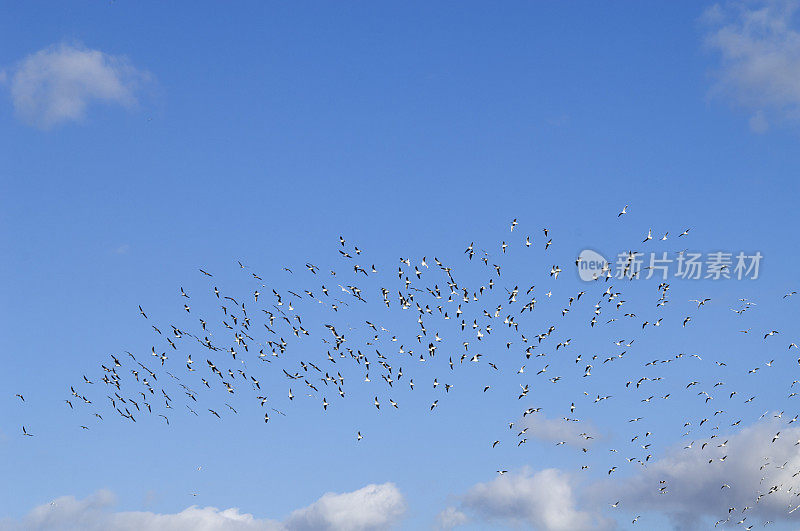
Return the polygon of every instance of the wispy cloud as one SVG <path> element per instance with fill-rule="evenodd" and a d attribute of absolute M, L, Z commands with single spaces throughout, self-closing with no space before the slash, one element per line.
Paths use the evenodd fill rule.
<path fill-rule="evenodd" d="M 11 530 L 42 531 L 69 530 L 98 531 L 300 531 L 308 529 L 337 531 L 341 530 L 366 531 L 390 528 L 401 519 L 405 511 L 404 497 L 392 483 L 369 485 L 353 492 L 340 494 L 329 493 L 307 507 L 295 511 L 284 521 L 255 518 L 252 514 L 242 513 L 236 508 L 222 510 L 212 507 L 191 506 L 175 514 L 160 514 L 142 511 L 116 512 L 111 510 L 116 502 L 115 496 L 110 491 L 100 491 L 82 500 L 69 496 L 62 497 L 35 508 L 20 521 L 10 521 L 0 522 L 0 527 Z"/>
<path fill-rule="evenodd" d="M 18 117 L 26 123 L 39 128 L 48 129 L 61 123 L 83 119 L 90 104 L 96 102 L 121 105 L 130 108 L 137 103 L 137 90 L 150 78 L 149 74 L 133 67 L 126 58 L 107 54 L 78 45 L 59 44 L 49 47 L 29 55 L 4 75 Z"/>
<path fill-rule="evenodd" d="M 196 529 L 219 531 L 276 531 L 284 529 L 279 522 L 255 519 L 252 515 L 240 513 L 238 509 L 219 510 L 212 507 L 203 508 L 192 506 L 174 514 L 159 514 L 148 512 L 113 512 L 109 510 L 116 502 L 115 496 L 110 491 L 100 491 L 90 496 L 80 500 L 70 496 L 60 497 L 47 504 L 35 508 L 20 522 L 7 522 L 3 529 L 39 531 L 72 530 L 99 531 L 103 530 L 116 531 L 188 531 Z"/>
<path fill-rule="evenodd" d="M 704 12 L 703 21 L 710 27 L 706 39 L 707 46 L 720 53 L 721 63 L 716 72 L 716 81 L 712 94 L 729 98 L 735 103 L 751 111 L 750 127 L 754 132 L 763 133 L 771 123 L 800 120 L 800 37 L 796 16 L 799 5 L 796 0 L 766 0 L 768 1 L 720 4 L 715 5 Z"/>
<path fill-rule="evenodd" d="M 469 520 L 466 514 L 456 508 L 457 507 L 449 506 L 437 515 L 437 524 L 439 529 L 451 529 L 466 524 Z"/>
<path fill-rule="evenodd" d="M 533 413 L 523 418 L 517 425 L 528 429 L 524 436 L 557 443 L 564 443 L 577 448 L 589 448 L 596 440 L 598 430 L 590 422 L 575 422 L 561 418 L 557 419 L 544 417 L 542 413 Z"/>

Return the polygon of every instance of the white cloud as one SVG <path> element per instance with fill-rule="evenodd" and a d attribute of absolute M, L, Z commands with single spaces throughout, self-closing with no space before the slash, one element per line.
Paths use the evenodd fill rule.
<path fill-rule="evenodd" d="M 43 129 L 47 129 L 64 122 L 81 120 L 85 116 L 88 105 L 95 101 L 131 107 L 137 103 L 136 91 L 150 75 L 134 68 L 124 57 L 114 56 L 80 46 L 62 44 L 43 49 L 28 56 L 6 75 L 16 113 L 26 123 Z"/>
<path fill-rule="evenodd" d="M 506 473 L 489 482 L 477 484 L 461 497 L 458 507 L 447 507 L 438 517 L 440 527 L 447 529 L 467 523 L 468 516 L 473 520 L 550 530 L 612 529 L 617 524 L 609 517 L 621 514 L 661 514 L 671 519 L 674 529 L 687 530 L 710 529 L 715 521 L 730 518 L 727 524 L 734 524 L 744 518 L 747 525 L 774 522 L 800 522 L 800 425 L 790 424 L 773 412 L 762 420 L 731 434 L 718 433 L 713 437 L 680 442 L 658 459 L 652 460 L 626 477 L 606 478 L 578 484 L 571 475 L 556 469 L 548 469 L 533 473 L 527 467 L 518 473 Z M 608 505 L 620 501 L 619 509 L 610 509 Z"/>
<path fill-rule="evenodd" d="M 327 493 L 317 501 L 307 507 L 293 512 L 287 519 L 285 523 L 290 530 L 350 530 L 354 531 L 380 529 L 386 529 L 398 521 L 405 512 L 405 502 L 403 496 L 393 483 L 386 483 L 379 485 L 372 484 L 353 492 L 342 494 Z"/>
<path fill-rule="evenodd" d="M 703 19 L 711 28 L 706 40 L 707 45 L 721 54 L 721 66 L 717 73 L 718 79 L 713 92 L 731 98 L 738 104 L 754 112 L 749 123 L 754 132 L 765 132 L 770 121 L 797 120 L 800 116 L 800 33 L 796 28 L 796 16 L 799 3 L 795 0 L 766 0 L 768 1 L 716 5 L 706 10 Z"/>
<path fill-rule="evenodd" d="M 730 506 L 737 508 L 730 518 L 735 522 L 747 515 L 750 523 L 760 520 L 787 520 L 800 521 L 800 510 L 789 515 L 789 507 L 800 505 L 800 447 L 800 428 L 788 428 L 773 418 L 745 428 L 733 435 L 720 435 L 712 439 L 695 440 L 689 449 L 685 449 L 686 443 L 681 444 L 634 476 L 615 483 L 599 483 L 592 488 L 608 502 L 609 497 L 622 500 L 621 506 L 628 510 L 652 510 L 670 515 L 679 529 L 705 528 L 701 519 L 708 518 L 714 520 L 727 518 Z M 666 486 L 666 493 L 659 493 L 661 486 Z M 772 442 L 778 430 L 781 437 Z M 749 507 L 746 513 L 741 514 L 744 507 Z"/>
<path fill-rule="evenodd" d="M 115 503 L 115 496 L 107 491 L 100 491 L 82 500 L 69 496 L 62 497 L 35 508 L 19 522 L 11 521 L 0 522 L 0 528 L 12 530 L 41 531 L 271 531 L 298 531 L 306 529 L 329 530 L 352 530 L 356 531 L 389 528 L 403 516 L 405 509 L 404 497 L 392 483 L 380 485 L 370 485 L 353 492 L 341 494 L 328 493 L 312 504 L 291 514 L 284 522 L 268 519 L 259 519 L 236 508 L 222 510 L 212 507 L 191 506 L 176 514 L 158 514 L 144 511 L 114 512 L 110 510 Z"/>
<path fill-rule="evenodd" d="M 526 524 L 544 531 L 553 531 L 564 530 L 577 531 L 585 529 L 597 530 L 611 527 L 611 523 L 598 515 L 577 509 L 573 484 L 570 476 L 556 469 L 546 469 L 532 474 L 527 468 L 519 473 L 506 473 L 487 483 L 480 483 L 472 487 L 462 499 L 462 508 L 483 520 L 504 522 L 512 524 Z"/>
<path fill-rule="evenodd" d="M 468 518 L 466 514 L 462 512 L 455 507 L 450 506 L 440 512 L 437 518 L 438 527 L 441 529 L 450 529 L 464 524 L 468 522 Z"/>

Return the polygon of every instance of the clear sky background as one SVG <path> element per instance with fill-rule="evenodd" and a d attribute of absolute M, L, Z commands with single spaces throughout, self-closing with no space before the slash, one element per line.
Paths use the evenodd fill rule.
<path fill-rule="evenodd" d="M 637 481 L 656 478 L 658 466 L 620 465 L 618 487 L 604 484 L 613 463 L 607 448 L 627 446 L 646 391 L 626 394 L 625 381 L 646 374 L 638 361 L 618 373 L 594 371 L 619 398 L 613 408 L 584 410 L 603 440 L 589 454 L 554 446 L 559 438 L 533 437 L 522 447 L 506 425 L 539 402 L 550 420 L 565 416 L 564 404 L 584 398 L 583 366 L 570 360 L 579 351 L 604 357 L 620 351 L 611 340 L 638 337 L 640 361 L 688 354 L 662 372 L 675 401 L 649 411 L 653 458 L 669 469 L 669 451 L 711 434 L 699 431 L 682 438 L 681 421 L 698 411 L 726 409 L 723 434 L 737 417 L 753 433 L 773 433 L 797 412 L 788 390 L 798 365 L 786 346 L 797 339 L 798 298 L 781 298 L 798 286 L 800 35 L 795 2 L 743 3 L 436 3 L 116 2 L 28 3 L 6 8 L 0 20 L 0 249 L 0 356 L 0 478 L 0 526 L 54 529 L 84 514 L 83 528 L 131 525 L 129 518 L 151 518 L 153 529 L 183 529 L 186 507 L 217 508 L 198 515 L 222 529 L 334 527 L 332 504 L 365 511 L 368 526 L 415 529 L 457 524 L 471 530 L 503 525 L 555 529 L 591 518 L 594 526 L 629 528 L 636 514 L 647 528 L 706 527 L 715 520 L 694 497 L 635 497 Z M 247 298 L 257 286 L 247 272 L 257 272 L 269 288 L 320 290 L 303 263 L 348 270 L 338 253 L 340 234 L 366 252 L 362 265 L 376 264 L 369 308 L 353 310 L 359 327 L 366 318 L 415 337 L 415 317 L 381 308 L 378 286 L 395 284 L 399 258 L 437 257 L 460 272 L 472 292 L 492 275 L 462 253 L 470 242 L 503 261 L 507 274 L 495 289 L 536 284 L 543 315 L 530 318 L 530 337 L 555 322 L 560 340 L 572 338 L 562 385 L 534 375 L 547 361 L 509 359 L 502 377 L 480 370 L 449 373 L 443 356 L 427 373 L 410 362 L 419 389 L 388 392 L 375 367 L 370 390 L 354 371 L 346 401 L 328 389 L 326 413 L 317 398 L 300 397 L 265 427 L 256 399 L 240 399 L 239 414 L 191 416 L 180 401 L 167 425 L 153 414 L 129 423 L 109 408 L 99 381 L 91 389 L 103 421 L 91 417 L 92 408 L 68 409 L 69 386 L 103 376 L 99 365 L 130 351 L 147 360 L 155 338 L 136 305 L 166 328 L 185 317 L 179 287 L 185 288 L 198 308 L 215 308 L 211 286 Z M 639 246 L 650 228 L 671 238 L 652 249 L 763 253 L 758 281 L 674 282 L 662 329 L 609 331 L 599 340 L 587 324 L 606 285 L 587 288 L 574 273 L 573 260 L 585 247 L 613 255 Z M 645 318 L 654 315 L 657 282 L 624 283 Z M 742 391 L 737 402 L 721 391 L 711 407 L 683 386 L 694 379 L 709 393 L 718 380 Z M 771 508 L 749 520 L 793 528 L 786 511 Z M 587 290 L 579 318 L 560 317 L 561 306 L 581 289 Z M 268 393 L 282 410 L 287 380 L 276 377 Z M 759 303 L 743 317 L 729 311 L 744 296 Z M 631 503 L 612 510 L 604 491 L 629 495 Z M 569 523 L 542 514 L 565 506 L 578 516 Z M 256 520 L 235 524 L 220 513 L 233 507 Z M 526 381 L 540 393 L 529 404 L 515 396 Z M 456 385 L 446 396 L 430 384 L 434 376 Z M 308 308 L 319 338 L 326 313 Z M 550 227 L 553 246 L 544 255 L 542 227 Z M 761 339 L 771 329 L 782 330 L 774 346 Z M 218 388 L 201 410 L 226 400 Z M 687 300 L 706 297 L 714 302 L 699 310 Z M 489 348 L 502 357 L 506 342 L 496 338 Z M 458 335 L 441 349 L 461 353 Z M 557 282 L 547 274 L 554 263 L 564 268 Z M 324 493 L 354 494 L 321 504 Z M 371 404 L 375 393 L 385 398 L 379 415 Z M 714 486 L 713 510 L 725 507 Z M 196 271 L 200 267 L 215 273 L 213 282 Z M 388 398 L 409 403 L 391 411 Z M 787 439 L 786 460 L 798 458 Z M 698 329 L 680 325 L 691 314 Z M 493 391 L 480 392 L 491 376 Z M 704 358 L 692 367 L 691 352 Z M 514 372 L 524 362 L 526 378 Z M 503 239 L 513 248 L 502 256 Z"/>

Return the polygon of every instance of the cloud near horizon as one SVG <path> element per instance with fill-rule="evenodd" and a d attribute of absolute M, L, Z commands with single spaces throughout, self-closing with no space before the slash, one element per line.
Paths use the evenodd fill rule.
<path fill-rule="evenodd" d="M 72 496 L 64 496 L 35 508 L 19 521 L 0 521 L 0 529 L 11 531 L 182 531 L 301 531 L 305 530 L 354 531 L 368 531 L 391 528 L 401 520 L 406 510 L 404 497 L 393 483 L 371 484 L 355 491 L 341 494 L 328 493 L 310 505 L 292 512 L 286 520 L 259 519 L 236 508 L 222 510 L 212 507 L 191 506 L 175 514 L 160 514 L 143 511 L 112 512 L 116 499 L 113 493 L 103 490 L 80 500 Z"/>
<path fill-rule="evenodd" d="M 729 517 L 732 522 L 747 516 L 750 523 L 800 522 L 800 486 L 800 427 L 792 427 L 775 412 L 761 420 L 736 432 L 677 443 L 660 457 L 618 479 L 580 479 L 580 475 L 553 468 L 538 470 L 525 467 L 474 485 L 456 498 L 456 503 L 444 508 L 432 523 L 445 530 L 471 524 L 492 526 L 528 527 L 542 531 L 610 530 L 618 526 L 614 518 L 620 514 L 659 513 L 670 520 L 676 530 L 708 529 L 715 520 Z M 283 520 L 257 518 L 236 508 L 222 509 L 192 506 L 171 515 L 140 511 L 114 511 L 115 496 L 106 490 L 83 499 L 66 496 L 35 508 L 20 520 L 0 520 L 0 529 L 42 531 L 190 531 L 274 531 L 339 530 L 368 531 L 392 528 L 401 522 L 407 510 L 406 499 L 393 483 L 372 484 L 351 492 L 325 494 L 308 506 L 293 511 Z M 609 504 L 618 501 L 620 509 L 610 509 Z M 729 513 L 730 504 L 736 509 Z"/>
<path fill-rule="evenodd" d="M 618 497 L 626 509 L 641 511 L 656 511 L 669 517 L 677 530 L 704 529 L 708 527 L 708 522 L 729 517 L 733 523 L 746 515 L 750 523 L 769 521 L 800 521 L 800 511 L 789 512 L 800 504 L 797 494 L 800 490 L 800 428 L 790 428 L 770 414 L 770 419 L 765 419 L 732 434 L 721 434 L 676 445 L 661 458 L 652 463 L 633 476 L 617 482 L 599 482 L 591 487 L 596 495 Z M 660 492 L 660 486 L 666 486 L 666 492 Z M 730 506 L 735 507 L 735 512 L 729 513 Z"/>
<path fill-rule="evenodd" d="M 665 516 L 676 530 L 689 531 L 709 529 L 717 519 L 722 523 L 734 523 L 744 517 L 751 523 L 760 525 L 766 522 L 800 522 L 800 427 L 791 427 L 774 412 L 763 419 L 736 432 L 677 443 L 662 456 L 626 476 L 579 481 L 578 476 L 553 468 L 535 471 L 528 467 L 499 476 L 489 481 L 476 484 L 460 497 L 458 503 L 443 510 L 437 517 L 439 528 L 450 529 L 472 522 L 515 527 L 523 526 L 543 531 L 615 529 L 617 523 L 611 518 L 623 514 L 655 513 Z M 617 501 L 620 509 L 608 507 Z"/>

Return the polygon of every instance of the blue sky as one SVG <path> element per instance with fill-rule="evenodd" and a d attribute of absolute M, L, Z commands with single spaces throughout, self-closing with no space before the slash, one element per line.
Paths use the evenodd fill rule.
<path fill-rule="evenodd" d="M 620 466 L 619 486 L 607 487 L 608 446 L 624 446 L 633 435 L 627 412 L 650 406 L 623 388 L 626 380 L 645 374 L 638 361 L 617 371 L 595 370 L 598 389 L 618 389 L 613 408 L 587 407 L 585 418 L 601 435 L 588 472 L 579 470 L 584 456 L 535 437 L 520 448 L 505 423 L 522 421 L 518 384 L 530 382 L 548 420 L 564 416 L 563 405 L 584 394 L 583 366 L 563 365 L 574 376 L 553 386 L 535 374 L 547 361 L 510 359 L 502 376 L 471 368 L 450 373 L 444 362 L 425 370 L 408 362 L 419 388 L 395 392 L 401 408 L 393 412 L 377 368 L 368 387 L 349 374 L 346 401 L 328 389 L 329 410 L 298 396 L 287 415 L 264 425 L 257 401 L 237 396 L 239 414 L 216 417 L 173 411 L 168 427 L 155 415 L 130 422 L 116 415 L 97 388 L 97 408 L 68 409 L 69 386 L 102 376 L 100 364 L 129 351 L 146 360 L 156 338 L 136 307 L 164 326 L 186 319 L 179 286 L 192 296 L 193 313 L 215 309 L 211 285 L 242 298 L 258 287 L 246 273 L 258 272 L 269 288 L 319 291 L 319 280 L 304 269 L 305 262 L 344 271 L 351 266 L 338 255 L 340 234 L 366 252 L 362 265 L 376 264 L 369 306 L 335 318 L 362 328 L 366 318 L 414 338 L 418 326 L 412 316 L 380 305 L 379 286 L 397 283 L 398 258 L 437 257 L 458 270 L 473 291 L 491 275 L 462 253 L 471 241 L 504 263 L 503 287 L 536 285 L 543 316 L 529 317 L 530 336 L 556 322 L 560 340 L 574 338 L 567 355 L 618 353 L 613 340 L 636 337 L 641 360 L 699 353 L 704 363 L 683 359 L 662 371 L 675 401 L 648 409 L 656 459 L 669 469 L 669 449 L 711 434 L 680 435 L 685 412 L 708 408 L 683 386 L 694 379 L 709 393 L 716 380 L 760 396 L 756 405 L 716 398 L 731 419 L 742 418 L 742 440 L 796 415 L 787 390 L 797 363 L 788 351 L 799 299 L 781 297 L 797 287 L 798 113 L 800 102 L 800 30 L 792 3 L 503 3 L 239 3 L 30 3 L 7 10 L 0 22 L 0 139 L 0 227 L 4 371 L 0 371 L 0 475 L 13 485 L 0 499 L 1 525 L 34 527 L 31 510 L 66 495 L 102 527 L 124 512 L 176 515 L 190 506 L 240 509 L 269 525 L 319 528 L 332 511 L 320 498 L 326 493 L 358 493 L 335 502 L 363 506 L 358 495 L 384 500 L 373 527 L 429 528 L 449 506 L 466 530 L 502 525 L 557 529 L 543 509 L 566 501 L 542 495 L 566 484 L 578 516 L 627 530 L 638 513 L 649 528 L 707 525 L 707 516 L 687 499 L 663 502 L 636 495 L 614 512 L 599 490 L 627 489 L 656 477 L 631 465 Z M 759 251 L 766 257 L 758 281 L 673 282 L 663 329 L 606 329 L 598 335 L 586 325 L 605 286 L 585 286 L 571 267 L 582 248 L 614 254 L 649 244 L 658 250 Z M 654 316 L 657 282 L 624 282 L 625 300 Z M 264 373 L 277 409 L 284 407 L 286 381 Z M 313 305 L 303 314 L 321 339 L 328 314 Z M 582 307 L 561 318 L 563 302 L 583 288 Z M 743 317 L 729 311 L 742 296 L 758 303 Z M 774 347 L 757 333 L 772 328 L 782 332 Z M 492 355 L 505 356 L 504 340 L 486 340 Z M 436 377 L 456 385 L 447 395 L 429 384 Z M 208 408 L 226 401 L 218 388 L 207 396 Z M 456 328 L 442 350 L 461 350 Z M 711 296 L 713 304 L 698 310 L 687 300 Z M 542 227 L 552 230 L 553 246 L 545 255 Z M 650 228 L 667 242 L 640 242 Z M 565 269 L 557 281 L 547 275 L 553 263 Z M 480 392 L 488 378 L 495 378 L 495 394 Z M 320 356 L 318 342 L 297 356 Z M 762 519 L 785 519 L 785 514 L 763 510 Z M 374 394 L 384 397 L 379 415 L 371 403 Z M 213 282 L 198 273 L 198 266 L 215 273 Z M 531 377 L 514 374 L 524 362 Z M 47 530 L 61 524 L 35 521 Z"/>

